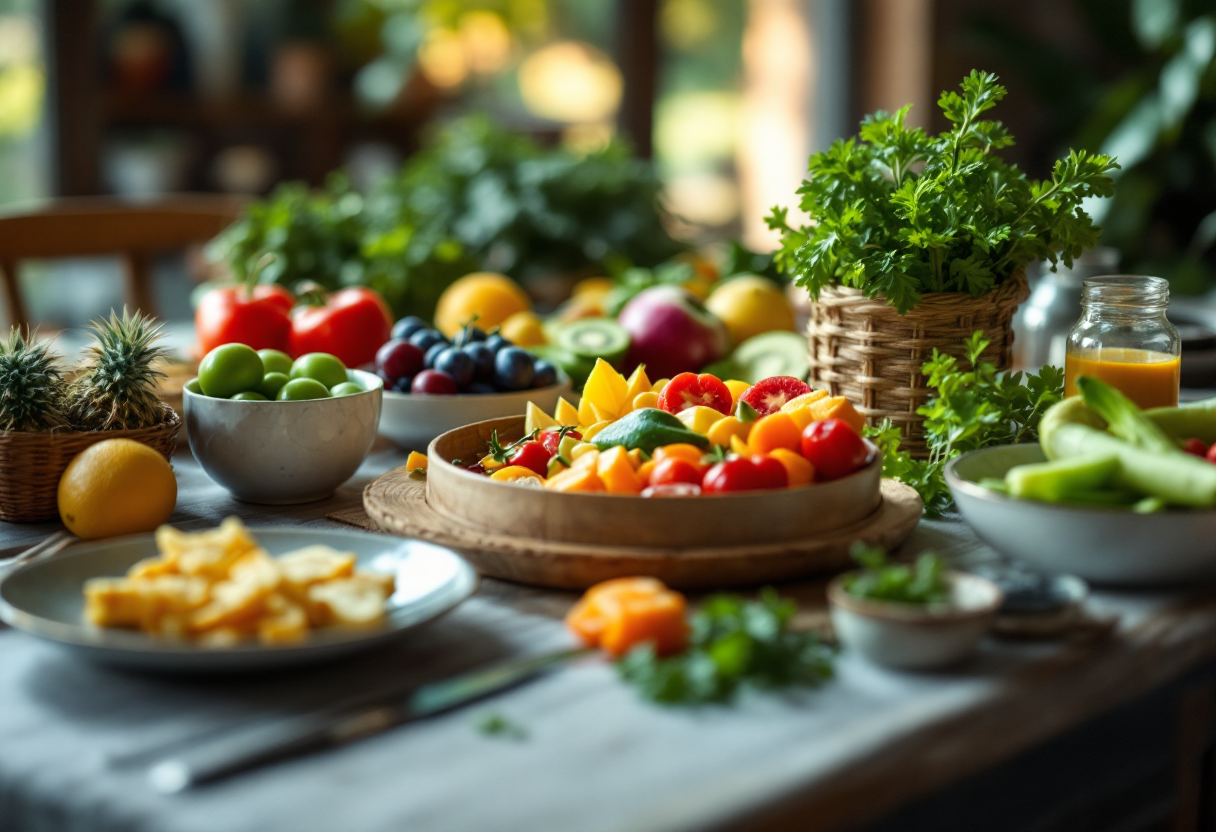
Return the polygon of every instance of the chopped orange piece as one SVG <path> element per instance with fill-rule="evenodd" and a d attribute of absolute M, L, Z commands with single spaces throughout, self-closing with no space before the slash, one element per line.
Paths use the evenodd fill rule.
<path fill-rule="evenodd" d="M 657 464 L 653 459 L 643 463 L 638 469 L 636 473 L 640 482 L 647 484 L 649 484 L 650 477 Z"/>
<path fill-rule="evenodd" d="M 807 406 L 812 403 L 828 397 L 830 391 L 823 389 L 817 389 L 794 398 L 788 401 L 781 407 L 781 411 L 788 413 Z"/>
<path fill-rule="evenodd" d="M 581 465 L 559 473 L 547 480 L 544 487 L 551 490 L 566 492 L 602 492 L 606 489 L 597 475 L 595 465 Z"/>
<path fill-rule="evenodd" d="M 664 655 L 680 652 L 687 646 L 688 628 L 685 618 L 686 602 L 682 595 L 668 589 L 659 581 L 649 578 L 626 578 L 607 581 L 590 588 L 566 616 L 566 624 L 589 646 L 598 646 L 616 657 L 622 655 L 635 646 L 645 643 L 653 644 L 657 653 Z"/>
<path fill-rule="evenodd" d="M 676 443 L 656 448 L 653 455 L 653 460 L 656 464 L 667 458 L 673 458 L 682 459 L 698 467 L 702 466 L 703 450 L 689 443 Z"/>
<path fill-rule="evenodd" d="M 596 471 L 601 482 L 609 494 L 639 494 L 643 487 L 628 458 L 628 452 L 623 446 L 616 446 L 600 453 L 597 462 Z"/>
<path fill-rule="evenodd" d="M 842 396 L 822 399 L 811 404 L 808 408 L 814 418 L 810 421 L 820 421 L 833 418 L 843 421 L 855 430 L 860 436 L 865 426 L 865 419 L 854 408 L 850 401 Z"/>
<path fill-rule="evenodd" d="M 789 413 L 776 412 L 757 420 L 746 440 L 748 445 L 754 453 L 765 454 L 779 448 L 798 450 L 801 446 L 801 430 Z"/>
<path fill-rule="evenodd" d="M 428 469 L 429 460 L 426 455 L 412 450 L 408 455 L 405 467 L 407 472 L 411 472 L 420 469 L 424 471 Z"/>
<path fill-rule="evenodd" d="M 814 481 L 814 466 L 797 451 L 782 448 L 778 448 L 769 452 L 769 456 L 779 461 L 786 469 L 789 488 L 798 487 L 808 485 Z"/>
<path fill-rule="evenodd" d="M 581 445 L 574 450 L 578 453 L 572 452 L 573 458 L 571 466 L 573 468 L 589 467 L 594 471 L 597 467 L 600 451 L 592 445 L 586 443 L 590 449 L 584 450 L 580 450 Z"/>
<path fill-rule="evenodd" d="M 498 481 L 511 482 L 523 479 L 531 479 L 542 480 L 543 478 L 533 470 L 524 466 L 515 465 L 511 465 L 499 469 L 490 475 L 490 479 Z"/>

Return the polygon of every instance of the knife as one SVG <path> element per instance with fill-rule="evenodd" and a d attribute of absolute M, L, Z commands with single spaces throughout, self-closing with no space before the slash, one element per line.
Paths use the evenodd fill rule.
<path fill-rule="evenodd" d="M 312 751 L 335 747 L 382 732 L 394 726 L 446 712 L 523 683 L 564 662 L 594 652 L 587 647 L 511 661 L 489 668 L 474 671 L 446 680 L 420 686 L 402 698 L 395 697 L 376 705 L 342 710 L 329 709 L 260 726 L 236 736 L 161 759 L 148 769 L 148 779 L 154 789 L 165 794 L 176 793 L 238 773 Z"/>

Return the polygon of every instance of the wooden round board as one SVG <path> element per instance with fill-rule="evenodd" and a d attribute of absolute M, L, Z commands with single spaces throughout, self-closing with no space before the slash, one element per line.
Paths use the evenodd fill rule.
<path fill-rule="evenodd" d="M 882 501 L 878 509 L 858 523 L 809 538 L 774 544 L 712 548 L 667 549 L 625 546 L 605 546 L 556 542 L 502 534 L 465 525 L 437 512 L 426 503 L 426 481 L 411 479 L 404 469 L 396 469 L 373 481 L 364 491 L 364 506 L 370 518 L 384 531 L 438 543 L 460 552 L 484 575 L 528 584 L 567 589 L 581 589 L 611 578 L 638 575 L 653 576 L 676 588 L 706 590 L 786 581 L 849 566 L 849 546 L 856 540 L 893 550 L 905 540 L 919 522 L 923 505 L 913 488 L 890 479 L 882 480 Z"/>

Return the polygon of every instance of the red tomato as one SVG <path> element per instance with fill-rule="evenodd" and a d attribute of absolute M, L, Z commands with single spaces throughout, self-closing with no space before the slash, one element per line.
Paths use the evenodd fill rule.
<path fill-rule="evenodd" d="M 542 476 L 546 476 L 550 459 L 552 455 L 540 441 L 529 441 L 519 446 L 508 458 L 508 464 L 523 466 Z"/>
<path fill-rule="evenodd" d="M 1205 458 L 1210 462 L 1216 463 L 1216 443 L 1214 443 L 1211 448 L 1210 447 L 1205 455 Z"/>
<path fill-rule="evenodd" d="M 226 286 L 211 290 L 203 296 L 195 313 L 195 324 L 201 350 L 205 354 L 220 345 L 230 343 L 243 343 L 255 349 L 273 349 L 288 351 L 290 344 L 291 319 L 289 313 L 295 301 L 291 293 L 276 285 L 256 285 L 251 296 L 246 286 Z"/>
<path fill-rule="evenodd" d="M 703 494 L 716 494 L 737 492 L 741 491 L 785 488 L 788 484 L 788 477 L 784 468 L 778 460 L 758 455 L 747 458 L 737 458 L 714 464 L 705 474 L 701 485 Z"/>
<path fill-rule="evenodd" d="M 733 401 L 729 388 L 717 377 L 707 373 L 697 375 L 690 372 L 685 372 L 677 375 L 664 387 L 658 402 L 659 408 L 667 412 L 674 414 L 695 406 L 708 406 L 728 416 L 731 412 Z"/>
<path fill-rule="evenodd" d="M 559 429 L 550 429 L 539 432 L 539 440 L 551 456 L 557 454 L 559 448 L 561 433 Z M 582 436 L 578 431 L 567 431 L 565 435 L 577 440 L 581 440 Z"/>
<path fill-rule="evenodd" d="M 830 418 L 810 423 L 803 432 L 801 443 L 803 456 L 814 465 L 816 480 L 831 480 L 846 476 L 866 465 L 869 457 L 869 452 L 862 439 L 848 424 L 840 420 Z"/>
<path fill-rule="evenodd" d="M 702 479 L 701 469 L 686 460 L 672 457 L 663 459 L 655 465 L 650 476 L 649 485 L 654 486 L 678 483 L 700 484 Z"/>
<path fill-rule="evenodd" d="M 1200 439 L 1192 437 L 1186 440 L 1183 447 L 1184 452 L 1200 457 L 1206 457 L 1209 452 L 1208 446 Z"/>
<path fill-rule="evenodd" d="M 365 288 L 349 288 L 330 294 L 322 306 L 301 307 L 295 310 L 291 322 L 290 352 L 294 356 L 315 352 L 325 352 L 336 356 L 348 367 L 357 367 L 373 361 L 380 346 L 389 340 L 392 324 L 391 314 L 387 305 L 377 292 Z"/>

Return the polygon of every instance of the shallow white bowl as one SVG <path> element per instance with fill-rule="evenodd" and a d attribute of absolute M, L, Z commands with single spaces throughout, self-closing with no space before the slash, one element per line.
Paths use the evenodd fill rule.
<path fill-rule="evenodd" d="M 948 572 L 944 575 L 951 588 L 951 604 L 937 607 L 875 601 L 855 597 L 846 592 L 843 585 L 848 574 L 837 577 L 829 584 L 828 593 L 831 619 L 838 639 L 844 647 L 858 652 L 874 663 L 898 669 L 925 670 L 956 664 L 973 655 L 979 642 L 988 630 L 1002 601 L 1002 594 L 994 583 L 984 578 L 960 572 Z"/>
<path fill-rule="evenodd" d="M 997 551 L 1051 573 L 1071 573 L 1093 583 L 1132 586 L 1161 586 L 1216 578 L 1216 510 L 1175 509 L 1143 516 L 1127 509 L 1075 507 L 1008 497 L 977 484 L 984 477 L 1002 478 L 1015 465 L 1045 461 L 1038 443 L 988 448 L 962 455 L 949 462 L 944 473 L 959 511 L 981 539 Z"/>
<path fill-rule="evenodd" d="M 572 385 L 569 378 L 559 372 L 559 383 L 547 387 L 514 392 L 477 395 L 417 395 L 384 391 L 379 433 L 405 449 L 425 452 L 431 441 L 443 433 L 473 423 L 509 416 L 523 415 L 529 401 L 548 414 L 552 414 L 560 397 L 571 399 Z"/>
<path fill-rule="evenodd" d="M 196 381 L 189 382 L 182 393 L 190 449 L 205 473 L 239 499 L 251 503 L 282 505 L 315 501 L 328 497 L 359 468 L 374 443 L 381 410 L 382 382 L 375 374 L 348 369 L 348 378 L 361 384 L 367 392 L 338 397 L 303 401 L 248 402 L 207 397 L 198 392 Z"/>

